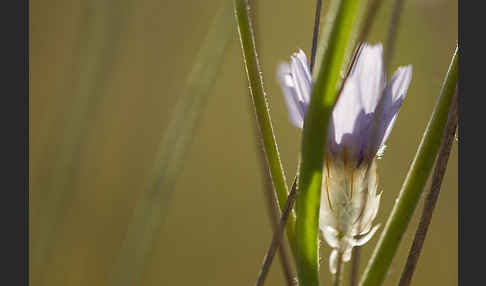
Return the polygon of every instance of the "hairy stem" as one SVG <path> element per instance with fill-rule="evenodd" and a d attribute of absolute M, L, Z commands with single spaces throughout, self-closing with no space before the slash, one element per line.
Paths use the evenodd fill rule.
<path fill-rule="evenodd" d="M 280 209 L 283 210 L 287 201 L 288 193 L 288 189 L 284 172 L 279 155 L 278 147 L 276 142 L 264 88 L 262 75 L 255 44 L 254 34 L 249 13 L 248 0 L 234 0 L 235 17 L 236 19 L 247 77 L 254 106 L 259 130 L 264 148 L 267 162 Z M 292 212 L 289 215 L 287 226 L 287 236 L 292 250 L 295 255 L 295 217 Z"/>

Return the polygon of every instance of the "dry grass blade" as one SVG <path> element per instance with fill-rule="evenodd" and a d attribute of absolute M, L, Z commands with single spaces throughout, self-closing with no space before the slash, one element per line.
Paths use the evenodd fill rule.
<path fill-rule="evenodd" d="M 118 56 L 117 49 L 122 35 L 130 16 L 131 4 L 130 0 L 126 0 L 122 5 L 113 5 L 113 0 L 89 1 L 83 2 L 83 11 L 86 22 L 80 28 L 80 36 L 79 59 L 80 64 L 77 82 L 74 83 L 75 87 L 74 99 L 67 115 L 62 132 L 62 138 L 53 160 L 53 167 L 47 171 L 45 184 L 41 188 L 42 196 L 39 204 L 41 208 L 31 216 L 39 217 L 39 222 L 34 226 L 32 243 L 31 266 L 37 268 L 48 264 L 51 257 L 51 251 L 56 244 L 55 235 L 57 230 L 64 222 L 65 214 L 74 196 L 79 165 L 82 158 L 82 148 L 97 117 L 97 110 L 105 91 L 106 84 L 110 80 L 112 70 Z M 33 283 L 42 284 L 44 271 L 38 271 L 40 276 L 35 275 L 31 278 Z M 51 133 L 46 140 L 51 140 Z"/>
<path fill-rule="evenodd" d="M 430 190 L 425 199 L 424 207 L 417 230 L 415 234 L 414 240 L 408 256 L 406 264 L 399 283 L 399 286 L 406 286 L 410 285 L 427 233 L 438 198 L 440 191 L 442 182 L 446 171 L 447 165 L 451 150 L 458 121 L 457 104 L 458 106 L 458 92 L 456 87 L 456 94 L 446 126 L 444 137 L 440 148 L 433 176 Z"/>
<path fill-rule="evenodd" d="M 175 108 L 164 138 L 160 145 L 159 150 L 155 159 L 153 169 L 138 201 L 135 207 L 134 214 L 118 257 L 116 261 L 110 277 L 111 285 L 136 285 L 144 269 L 145 262 L 151 251 L 154 237 L 158 232 L 162 223 L 165 219 L 176 180 L 183 166 L 185 156 L 190 145 L 208 96 L 224 59 L 225 52 L 234 35 L 234 29 L 230 3 L 222 0 L 222 6 L 205 39 L 194 64 L 185 89 Z"/>

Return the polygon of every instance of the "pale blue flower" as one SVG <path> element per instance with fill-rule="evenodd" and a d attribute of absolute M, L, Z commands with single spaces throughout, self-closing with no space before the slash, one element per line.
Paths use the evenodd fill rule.
<path fill-rule="evenodd" d="M 359 165 L 364 159 L 372 159 L 389 136 L 411 80 L 412 70 L 411 65 L 398 68 L 390 82 L 386 85 L 382 56 L 382 44 L 372 46 L 364 44 L 348 79 L 345 84 L 333 111 L 328 137 L 329 149 L 332 154 L 337 155 L 343 148 L 347 149 Z M 312 80 L 304 51 L 300 50 L 291 56 L 290 64 L 282 63 L 278 69 L 278 80 L 283 90 L 285 102 L 290 120 L 296 126 L 302 129 L 304 119 L 310 100 Z M 377 108 L 382 94 L 381 108 Z M 376 131 L 373 130 L 376 125 Z"/>
<path fill-rule="evenodd" d="M 342 253 L 346 262 L 350 259 L 352 246 L 366 244 L 378 227 L 370 228 L 377 213 L 381 194 L 377 193 L 378 182 L 375 158 L 382 152 L 385 143 L 392 129 L 411 80 L 412 66 L 399 67 L 388 84 L 386 82 L 382 58 L 382 44 L 372 45 L 363 44 L 355 63 L 338 99 L 332 113 L 328 134 L 328 151 L 325 161 L 323 173 L 322 193 L 319 224 L 325 240 L 334 249 L 330 261 L 331 272 L 335 271 L 334 261 L 338 251 Z M 278 69 L 278 80 L 282 88 L 290 120 L 297 127 L 302 128 L 310 100 L 312 85 L 312 78 L 304 52 L 300 50 L 292 55 L 290 63 L 282 63 Z"/>

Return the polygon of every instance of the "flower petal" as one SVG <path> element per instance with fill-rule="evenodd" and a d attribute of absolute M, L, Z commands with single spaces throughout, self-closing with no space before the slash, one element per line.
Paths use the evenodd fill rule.
<path fill-rule="evenodd" d="M 299 48 L 299 51 L 291 56 L 291 71 L 295 78 L 296 86 L 297 87 L 300 99 L 305 104 L 305 110 L 310 102 L 310 96 L 312 85 L 312 81 L 310 72 L 309 67 L 305 53 Z"/>
<path fill-rule="evenodd" d="M 288 114 L 290 120 L 296 127 L 301 128 L 303 127 L 304 115 L 304 111 L 296 89 L 296 84 L 292 75 L 290 71 L 290 66 L 285 63 L 281 63 L 278 68 L 277 77 L 283 92 L 284 98 L 285 103 L 287 108 Z"/>
<path fill-rule="evenodd" d="M 329 261 L 329 265 L 331 274 L 335 274 L 337 271 L 337 255 L 338 253 L 336 249 L 333 249 L 330 255 Z"/>
<path fill-rule="evenodd" d="M 362 246 L 368 242 L 373 236 L 379 228 L 380 226 L 380 224 L 378 224 L 374 226 L 369 233 L 365 234 L 364 236 L 360 238 L 355 240 L 353 246 Z"/>
<path fill-rule="evenodd" d="M 309 70 L 306 57 L 303 51 L 299 49 L 299 52 L 292 55 L 290 65 L 286 63 L 283 63 L 278 66 L 277 77 L 283 92 L 288 114 L 291 121 L 297 128 L 302 128 L 306 111 L 309 103 L 312 84 L 310 71 Z"/>
<path fill-rule="evenodd" d="M 359 87 L 356 81 L 350 79 L 346 81 L 346 82 L 333 110 L 331 123 L 332 127 L 329 133 L 333 138 L 337 145 L 341 145 L 344 134 L 353 134 L 355 123 L 362 109 L 360 97 L 358 95 L 359 91 Z M 348 138 L 352 141 L 353 141 L 353 138 Z"/>
<path fill-rule="evenodd" d="M 362 107 L 364 108 L 365 113 L 373 113 L 375 110 L 382 92 L 385 86 L 385 75 L 383 66 L 382 53 L 383 48 L 381 44 L 377 44 L 372 46 L 364 44 L 357 59 L 356 65 L 352 71 L 352 80 L 356 82 L 359 87 L 359 95 L 361 98 Z"/>
<path fill-rule="evenodd" d="M 376 132 L 377 137 L 376 140 L 375 152 L 385 143 L 392 129 L 402 103 L 406 95 L 412 76 L 412 65 L 401 67 L 399 67 L 390 81 L 385 88 L 383 96 L 375 118 L 377 131 Z"/>
<path fill-rule="evenodd" d="M 379 101 L 380 96 L 384 88 L 385 82 L 385 77 L 383 69 L 382 54 L 382 44 L 372 46 L 364 44 L 359 53 L 350 75 L 346 81 L 342 91 L 334 108 L 329 133 L 329 144 L 331 152 L 338 153 L 341 147 L 345 147 L 356 162 L 360 163 L 365 155 L 363 150 L 367 147 L 371 134 L 371 126 L 373 123 L 373 114 Z"/>
<path fill-rule="evenodd" d="M 326 226 L 322 231 L 323 236 L 326 241 L 331 248 L 338 248 L 339 246 L 338 232 L 333 228 L 330 226 Z"/>

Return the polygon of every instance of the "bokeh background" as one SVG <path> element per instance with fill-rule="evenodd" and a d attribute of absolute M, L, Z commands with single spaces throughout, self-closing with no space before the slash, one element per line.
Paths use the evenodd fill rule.
<path fill-rule="evenodd" d="M 132 216 L 177 101 L 181 96 L 199 48 L 222 1 L 105 0 L 89 1 L 44 0 L 31 2 L 30 99 L 30 285 L 108 285 Z M 209 95 L 168 204 L 167 212 L 154 236 L 138 285 L 250 285 L 254 283 L 272 234 L 264 197 L 258 150 L 254 137 L 254 126 L 236 27 L 219 74 Z M 457 40 L 457 0 L 405 0 L 392 68 L 413 64 L 413 79 L 384 156 L 379 163 L 380 185 L 384 192 L 376 222 L 384 223 L 393 205 L 431 113 Z M 276 66 L 299 48 L 310 54 L 315 1 L 267 1 L 253 1 L 258 48 L 275 131 L 289 184 L 295 173 L 301 133 L 289 123 L 280 89 L 275 80 Z M 412 285 L 458 285 L 457 141 L 455 142 L 440 197 Z M 421 201 L 384 284 L 397 285 L 422 206 Z M 384 1 L 370 35 L 370 43 L 385 42 L 393 1 Z M 271 270 L 267 285 L 285 285 L 277 258 Z M 328 284 L 328 246 L 321 248 L 321 282 Z M 380 233 L 363 248 L 361 264 L 362 272 Z M 60 195 L 53 200 L 52 186 L 62 186 Z M 40 244 L 46 245 L 45 251 L 40 251 Z"/>

